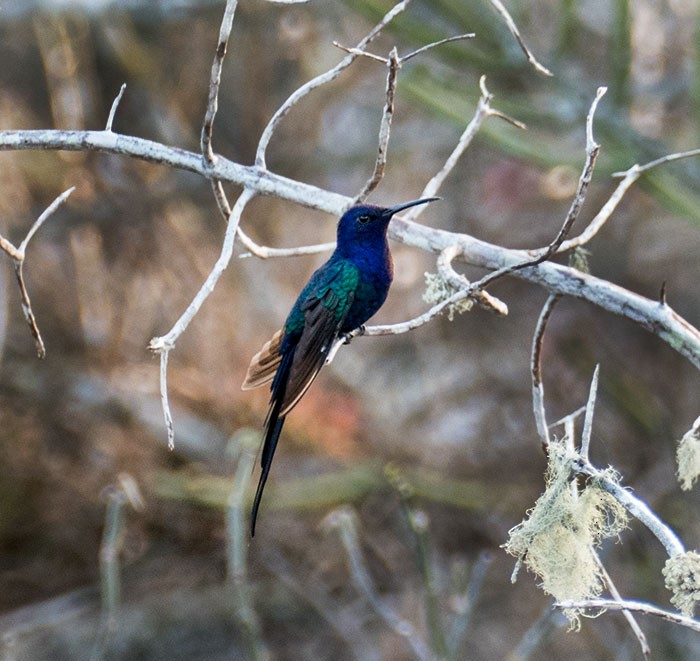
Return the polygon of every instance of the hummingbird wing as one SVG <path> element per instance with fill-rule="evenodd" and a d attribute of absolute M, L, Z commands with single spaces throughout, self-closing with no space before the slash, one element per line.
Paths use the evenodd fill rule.
<path fill-rule="evenodd" d="M 305 322 L 304 329 L 296 347 L 290 370 L 280 415 L 286 415 L 301 399 L 324 365 L 329 352 L 338 336 L 340 329 L 354 299 L 354 291 L 346 292 L 341 296 L 330 287 L 321 298 L 312 298 L 302 305 Z"/>
<path fill-rule="evenodd" d="M 253 536 L 256 518 L 265 485 L 282 428 L 287 414 L 298 402 L 305 393 L 323 366 L 327 356 L 352 305 L 359 273 L 355 267 L 346 263 L 338 263 L 325 266 L 316 272 L 300 296 L 285 325 L 284 333 L 279 330 L 253 359 L 243 384 L 243 388 L 254 388 L 272 380 L 270 405 L 265 422 L 261 462 L 262 470 L 253 504 L 251 530 Z M 284 342 L 285 338 L 298 336 L 295 343 Z"/>
<path fill-rule="evenodd" d="M 272 381 L 279 367 L 283 357 L 280 353 L 280 348 L 284 333 L 284 329 L 280 329 L 273 336 L 252 358 L 242 385 L 242 390 L 249 390 L 257 388 Z"/>

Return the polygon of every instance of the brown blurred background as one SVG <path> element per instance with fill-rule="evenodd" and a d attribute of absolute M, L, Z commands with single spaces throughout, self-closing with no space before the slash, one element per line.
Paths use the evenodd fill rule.
<path fill-rule="evenodd" d="M 359 546 L 379 601 L 413 626 L 414 637 L 436 654 L 435 626 L 455 649 L 454 658 L 638 659 L 638 646 L 619 613 L 584 621 L 581 632 L 571 633 L 526 572 L 511 586 L 512 560 L 499 547 L 542 490 L 544 462 L 531 414 L 529 363 L 531 336 L 546 292 L 512 278 L 492 288 L 511 308 L 506 319 L 479 310 L 399 336 L 356 339 L 321 376 L 286 424 L 253 542 L 237 531 L 229 498 L 242 442 L 264 419 L 268 393 L 238 390 L 250 357 L 281 324 L 301 285 L 326 255 L 264 261 L 237 257 L 170 357 L 169 376 L 176 434 L 175 452 L 167 451 L 158 387 L 158 362 L 145 348 L 152 336 L 165 334 L 189 302 L 216 260 L 224 229 L 208 183 L 195 176 L 115 156 L 90 153 L 0 153 L 0 232 L 18 244 L 41 211 L 69 185 L 77 190 L 34 238 L 28 249 L 26 281 L 49 353 L 40 362 L 23 319 L 10 259 L 0 259 L 0 625 L 3 659 L 240 659 L 268 652 L 275 659 L 410 659 L 417 652 L 376 610 L 352 574 L 340 535 L 318 524 L 334 509 L 347 504 L 356 512 Z M 594 126 L 603 151 L 580 223 L 590 220 L 615 187 L 611 173 L 671 152 L 699 147 L 700 36 L 696 2 L 540 0 L 507 3 L 526 40 L 555 77 L 536 74 L 495 12 L 481 0 L 427 0 L 414 2 L 371 49 L 384 55 L 395 43 L 402 54 L 439 38 L 474 31 L 476 39 L 442 46 L 408 62 L 401 72 L 386 179 L 371 200 L 390 205 L 416 196 L 444 161 L 474 110 L 480 74 L 486 74 L 497 108 L 529 124 L 527 133 L 491 118 L 421 221 L 511 247 L 538 247 L 551 241 L 562 221 L 584 157 L 584 118 L 598 85 L 609 85 Z M 0 128 L 101 129 L 122 82 L 128 83 L 113 129 L 196 151 L 223 2 L 76 3 L 64 10 L 50 2 L 14 3 L 0 14 Z M 675 443 L 700 413 L 697 370 L 654 336 L 581 302 L 564 300 L 554 313 L 545 343 L 545 381 L 549 419 L 555 420 L 584 404 L 594 365 L 602 366 L 591 459 L 617 467 L 630 487 L 678 531 L 689 549 L 700 546 L 697 493 L 681 494 L 674 477 Z M 232 160 L 250 164 L 260 132 L 275 109 L 294 89 L 344 56 L 331 42 L 354 45 L 392 4 L 371 0 L 286 6 L 251 0 L 238 7 L 222 85 L 214 147 Z M 691 159 L 654 171 L 634 188 L 590 248 L 591 272 L 647 296 L 656 297 L 664 281 L 670 305 L 698 326 L 699 162 Z M 270 147 L 268 163 L 273 171 L 351 196 L 373 169 L 386 72 L 379 63 L 361 59 L 336 81 L 308 97 L 284 120 Z M 662 579 L 663 549 L 645 529 L 633 522 L 619 544 L 603 547 L 602 556 L 623 595 L 669 606 Z M 242 225 L 256 240 L 276 247 L 333 240 L 336 219 L 277 199 L 256 199 L 245 212 Z M 396 282 L 377 322 L 402 321 L 424 310 L 424 273 L 434 269 L 434 257 L 394 243 Z M 659 659 L 700 658 L 698 635 L 647 618 L 641 622 Z M 139 512 L 125 503 L 118 526 L 108 515 L 127 484 L 137 484 L 145 505 Z M 117 563 L 99 551 L 106 531 L 116 533 Z M 241 541 L 248 551 L 246 576 L 234 575 Z M 119 567 L 121 596 L 106 581 Z M 416 530 L 407 512 L 425 513 Z M 105 624 L 101 597 L 115 617 Z"/>

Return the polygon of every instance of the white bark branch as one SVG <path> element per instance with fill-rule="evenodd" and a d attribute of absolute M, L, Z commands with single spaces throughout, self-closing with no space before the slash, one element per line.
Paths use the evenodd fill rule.
<path fill-rule="evenodd" d="M 403 0 L 391 8 L 382 19 L 354 49 L 337 65 L 328 71 L 316 77 L 293 92 L 275 113 L 266 126 L 259 141 L 255 161 L 256 165 L 266 171 L 266 151 L 276 128 L 287 113 L 303 98 L 316 89 L 330 82 L 336 78 L 360 56 L 367 46 L 397 15 L 404 11 L 411 0 Z"/>
<path fill-rule="evenodd" d="M 12 259 L 20 293 L 22 311 L 34 340 L 38 357 L 43 359 L 47 353 L 32 307 L 31 302 L 24 278 L 23 271 L 28 243 L 42 225 L 74 191 L 76 187 L 71 187 L 56 198 L 42 213 L 36 220 L 18 247 L 14 246 L 9 240 L 0 235 L 0 249 L 6 253 Z"/>
<path fill-rule="evenodd" d="M 255 166 L 245 166 L 231 161 L 219 155 L 214 166 L 207 165 L 199 154 L 136 137 L 102 131 L 29 130 L 25 131 L 0 131 L 0 151 L 36 149 L 44 150 L 97 151 L 123 155 L 196 173 L 210 179 L 214 178 L 240 185 L 262 195 L 272 195 L 338 216 L 351 201 L 348 197 L 278 175 Z M 586 300 L 607 311 L 626 318 L 655 334 L 700 368 L 700 332 L 667 305 L 641 296 L 614 284 L 572 268 L 548 262 L 514 272 L 514 276 L 542 286 L 551 292 Z M 461 246 L 461 259 L 468 264 L 490 270 L 512 267 L 532 257 L 530 252 L 497 246 L 467 235 L 426 227 L 397 217 L 390 225 L 390 238 L 435 254 L 456 243 Z"/>
<path fill-rule="evenodd" d="M 670 611 L 662 609 L 658 607 L 644 602 L 633 600 L 597 599 L 589 599 L 591 600 L 569 601 L 563 601 L 555 604 L 556 608 L 568 609 L 624 610 L 636 612 L 661 618 L 672 623 L 681 625 L 700 633 L 700 621 L 684 615 Z"/>

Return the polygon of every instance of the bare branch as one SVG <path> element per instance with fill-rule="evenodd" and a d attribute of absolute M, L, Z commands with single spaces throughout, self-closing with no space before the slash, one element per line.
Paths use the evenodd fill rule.
<path fill-rule="evenodd" d="M 201 133 L 201 148 L 203 156 L 209 166 L 215 166 L 217 158 L 212 147 L 213 126 L 218 108 L 218 99 L 224 60 L 227 51 L 235 13 L 237 6 L 237 0 L 227 0 L 226 6 L 220 27 L 218 43 L 211 69 L 208 102 Z M 228 223 L 231 213 L 231 207 L 221 181 L 212 177 L 211 182 L 214 196 L 220 211 L 224 218 Z"/>
<path fill-rule="evenodd" d="M 170 351 L 174 346 L 176 341 L 185 330 L 203 303 L 213 290 L 218 280 L 229 264 L 233 248 L 237 227 L 242 213 L 246 205 L 256 195 L 252 191 L 245 189 L 238 198 L 231 213 L 219 258 L 200 289 L 188 307 L 171 329 L 166 335 L 152 339 L 148 348 L 155 352 Z"/>
<path fill-rule="evenodd" d="M 23 314 L 28 325 L 36 346 L 37 356 L 41 359 L 45 358 L 46 352 L 45 345 L 41 336 L 31 304 L 31 301 L 26 286 L 23 273 L 23 260 L 14 263 L 15 274 L 19 287 Z"/>
<path fill-rule="evenodd" d="M 577 190 L 569 210 L 563 224 L 554 240 L 534 259 L 515 266 L 513 270 L 518 270 L 539 264 L 550 259 L 559 249 L 577 218 L 583 205 L 592 176 L 593 171 L 601 146 L 594 140 L 592 128 L 593 118 L 599 102 L 608 89 L 600 86 L 588 113 L 586 125 L 586 159 L 580 176 Z M 508 269 L 497 277 L 509 274 Z M 491 274 L 491 280 L 495 279 L 497 274 Z"/>
<path fill-rule="evenodd" d="M 245 657 L 261 661 L 270 657 L 262 635 L 259 621 L 254 605 L 252 586 L 248 572 L 247 505 L 247 496 L 256 459 L 256 450 L 259 445 L 259 435 L 253 430 L 244 430 L 234 435 L 229 444 L 230 450 L 236 461 L 236 467 L 226 505 L 227 579 L 233 591 L 233 606 L 243 632 L 243 638 L 247 646 L 248 653 Z"/>
<path fill-rule="evenodd" d="M 18 249 L 23 258 L 29 241 L 48 218 L 52 216 L 56 211 L 67 199 L 75 190 L 75 185 L 62 193 L 47 207 L 37 219 L 32 226 L 24 239 L 20 244 Z"/>
<path fill-rule="evenodd" d="M 562 253 L 586 244 L 596 235 L 608 220 L 627 191 L 637 180 L 642 174 L 637 165 L 633 168 L 627 171 L 624 178 L 618 185 L 616 189 L 600 210 L 585 229 L 577 236 L 563 242 L 559 247 L 557 252 Z"/>
<path fill-rule="evenodd" d="M 247 204 L 255 195 L 253 191 L 245 189 L 238 198 L 230 214 L 219 258 L 200 289 L 184 312 L 166 335 L 153 338 L 148 345 L 149 350 L 161 355 L 160 378 L 161 398 L 168 437 L 168 446 L 171 451 L 174 447 L 174 431 L 171 412 L 169 407 L 167 387 L 167 357 L 170 351 L 174 349 L 176 341 L 186 329 L 204 302 L 212 292 L 220 277 L 227 267 L 231 258 L 237 230 L 241 215 Z"/>
<path fill-rule="evenodd" d="M 408 6 L 411 0 L 403 0 L 394 6 L 357 46 L 337 65 L 328 71 L 316 77 L 292 93 L 274 114 L 265 128 L 259 141 L 255 161 L 256 167 L 266 170 L 266 151 L 273 134 L 281 120 L 300 100 L 319 87 L 337 78 L 346 68 L 350 66 L 371 41 L 380 33 L 383 28 Z"/>
<path fill-rule="evenodd" d="M 113 102 L 110 110 L 105 128 L 105 131 L 112 132 L 113 123 L 115 118 L 116 112 L 126 89 L 126 83 L 123 83 L 120 88 L 120 90 Z"/>
<path fill-rule="evenodd" d="M 332 41 L 333 45 L 346 53 L 369 59 L 386 64 L 388 62 L 387 58 L 368 52 L 356 47 L 347 47 L 336 41 Z"/>
<path fill-rule="evenodd" d="M 8 240 L 0 235 L 0 250 L 2 250 L 12 258 L 14 265 L 14 269 L 20 292 L 22 310 L 35 342 L 38 358 L 44 358 L 46 354 L 46 349 L 37 324 L 24 278 L 23 271 L 26 249 L 30 240 L 43 224 L 74 191 L 76 187 L 71 187 L 56 198 L 36 220 L 23 240 L 17 248 Z"/>
<path fill-rule="evenodd" d="M 481 95 L 474 115 L 460 137 L 455 147 L 447 159 L 441 170 L 431 178 L 422 191 L 421 197 L 430 197 L 436 195 L 446 178 L 452 171 L 478 132 L 484 120 L 489 116 L 506 117 L 502 113 L 491 108 L 491 103 L 493 96 L 486 87 L 486 77 L 481 75 L 480 82 Z M 407 220 L 415 221 L 425 208 L 417 206 L 409 210 L 406 216 Z M 516 123 L 518 127 L 525 128 L 524 124 Z"/>
<path fill-rule="evenodd" d="M 423 46 L 411 52 L 404 56 L 398 57 L 399 65 L 426 51 L 438 46 L 455 41 L 468 39 L 477 36 L 473 33 L 467 33 L 443 39 Z M 333 45 L 347 53 L 365 57 L 387 64 L 389 59 L 355 47 L 348 47 L 343 45 L 336 41 L 333 41 Z"/>
<path fill-rule="evenodd" d="M 578 455 L 573 461 L 572 467 L 578 473 L 594 479 L 621 504 L 627 509 L 630 514 L 648 528 L 661 543 L 664 547 L 669 557 L 674 557 L 685 552 L 685 548 L 680 540 L 670 527 L 666 524 L 651 510 L 647 504 L 632 492 L 626 489 L 610 478 L 605 472 L 595 467 Z"/>
<path fill-rule="evenodd" d="M 582 406 L 555 422 L 548 425 L 548 428 L 551 429 L 562 425 L 566 428 L 569 423 L 574 421 L 579 417 L 584 414 L 586 410 L 586 406 Z"/>
<path fill-rule="evenodd" d="M 641 173 L 664 164 L 678 160 L 699 156 L 700 154 L 700 148 L 663 156 L 649 162 L 643 165 L 635 165 L 632 169 L 637 169 Z M 612 173 L 614 177 L 626 177 L 630 170 Z"/>
<path fill-rule="evenodd" d="M 589 397 L 587 402 L 581 439 L 581 448 L 580 452 L 583 459 L 589 461 L 589 452 L 592 429 L 593 418 L 597 392 L 599 375 L 599 365 L 596 365 L 590 387 L 589 392 Z"/>
<path fill-rule="evenodd" d="M 618 603 L 623 604 L 622 612 L 639 643 L 644 659 L 651 660 L 651 651 L 646 636 L 629 608 L 624 607 L 624 601 L 607 570 L 600 559 L 599 555 L 596 552 L 595 558 L 609 590 L 614 600 Z M 597 367 L 596 369 L 596 377 L 597 375 Z"/>
<path fill-rule="evenodd" d="M 447 43 L 474 38 L 476 35 L 473 33 L 464 33 L 466 34 L 457 35 L 436 41 L 421 47 L 400 58 L 402 63 L 407 61 L 418 55 L 423 53 L 429 50 Z"/>
<path fill-rule="evenodd" d="M 212 146 L 213 125 L 218 108 L 218 96 L 220 87 L 223 64 L 227 49 L 232 27 L 235 11 L 238 4 L 237 0 L 227 0 L 223 18 L 220 26 L 219 39 L 212 66 L 211 71 L 207 106 L 201 136 L 201 146 L 202 154 L 211 166 L 216 159 Z"/>
<path fill-rule="evenodd" d="M 515 38 L 526 56 L 528 61 L 533 67 L 537 71 L 547 76 L 553 76 L 553 73 L 541 64 L 538 61 L 524 42 L 514 21 L 500 0 L 489 0 L 490 3 L 501 16 L 504 20 L 511 33 Z"/>
<path fill-rule="evenodd" d="M 140 138 L 102 131 L 75 131 L 33 130 L 27 131 L 0 131 L 0 150 L 44 149 L 78 151 L 92 150 L 124 155 L 197 173 L 205 177 L 229 181 L 250 189 L 261 195 L 271 195 L 330 213 L 337 216 L 350 204 L 350 198 L 304 183 L 292 180 L 254 166 L 243 166 L 218 155 L 215 168 L 206 167 L 201 155 Z M 603 309 L 631 320 L 660 338 L 700 368 L 700 332 L 668 306 L 638 295 L 611 283 L 562 265 L 545 262 L 533 267 L 512 271 L 513 275 L 544 287 L 551 292 L 586 300 Z M 493 270 L 511 267 L 532 258 L 527 252 L 500 247 L 467 235 L 427 227 L 396 217 L 389 227 L 390 238 L 426 251 L 437 253 L 458 242 L 462 247 L 462 259 L 473 266 Z"/>
<path fill-rule="evenodd" d="M 379 617 L 409 645 L 416 658 L 423 660 L 427 660 L 432 658 L 430 651 L 410 622 L 402 618 L 387 604 L 382 599 L 375 589 L 372 579 L 365 565 L 359 543 L 356 518 L 354 511 L 346 507 L 332 512 L 324 518 L 323 524 L 326 529 L 337 529 L 348 559 L 352 583 Z"/>
<path fill-rule="evenodd" d="M 568 609 L 624 610 L 636 612 L 661 618 L 674 624 L 681 625 L 700 633 L 700 621 L 684 615 L 670 611 L 665 610 L 653 605 L 644 602 L 632 600 L 626 600 L 620 601 L 612 599 L 588 599 L 590 600 L 570 601 L 566 601 L 555 603 L 556 608 Z"/>
<path fill-rule="evenodd" d="M 377 335 L 392 335 L 404 333 L 419 327 L 427 323 L 440 314 L 448 307 L 466 298 L 470 297 L 471 293 L 469 290 L 462 290 L 457 292 L 453 295 L 431 307 L 428 311 L 407 321 L 394 324 L 380 325 L 366 327 L 363 332 L 357 334 L 372 336 Z"/>
<path fill-rule="evenodd" d="M 388 70 L 386 88 L 386 99 L 380 124 L 377 155 L 373 173 L 355 198 L 353 203 L 359 203 L 365 200 L 377 187 L 383 178 L 384 174 L 394 108 L 394 102 L 398 73 L 401 65 L 396 48 L 392 48 L 387 61 Z"/>
<path fill-rule="evenodd" d="M 503 316 L 507 316 L 508 312 L 508 307 L 504 302 L 472 283 L 462 274 L 457 272 L 452 265 L 452 261 L 461 255 L 461 246 L 455 244 L 444 249 L 437 258 L 437 266 L 438 272 L 442 279 L 452 288 L 456 290 L 467 290 L 470 298 L 472 298 L 483 308 Z"/>
<path fill-rule="evenodd" d="M 541 364 L 542 345 L 546 326 L 553 310 L 561 297 L 555 295 L 550 295 L 541 311 L 533 338 L 531 357 L 531 368 L 533 399 L 533 409 L 537 430 L 543 445 L 546 449 L 550 445 L 549 428 L 546 421 L 544 401 L 544 391 Z"/>
<path fill-rule="evenodd" d="M 600 230 L 610 217 L 627 191 L 645 172 L 656 167 L 678 160 L 700 156 L 700 148 L 664 156 L 642 165 L 636 164 L 624 171 L 615 172 L 612 176 L 622 178 L 616 189 L 598 213 L 580 235 L 564 241 L 557 252 L 565 252 L 575 247 L 587 244 Z"/>
<path fill-rule="evenodd" d="M 448 308 L 473 295 L 469 288 L 460 290 L 449 297 L 437 303 L 427 311 L 409 320 L 400 323 L 362 327 L 339 337 L 331 348 L 326 359 L 326 364 L 331 363 L 340 347 L 348 342 L 354 337 L 366 335 L 371 336 L 403 334 L 426 324 L 442 313 Z"/>
<path fill-rule="evenodd" d="M 238 237 L 241 243 L 246 247 L 249 252 L 243 253 L 238 257 L 245 258 L 253 256 L 263 259 L 278 257 L 286 257 L 315 254 L 335 249 L 335 242 L 320 244 L 302 246 L 294 248 L 273 248 L 266 246 L 261 246 L 251 239 L 239 226 L 237 230 Z"/>
<path fill-rule="evenodd" d="M 161 403 L 166 429 L 168 448 L 170 451 L 174 451 L 174 427 L 172 414 L 169 403 L 167 376 L 167 365 L 170 350 L 174 349 L 174 344 L 168 346 L 164 345 L 159 348 L 154 348 L 152 339 L 149 349 L 160 354 L 159 382 Z"/>

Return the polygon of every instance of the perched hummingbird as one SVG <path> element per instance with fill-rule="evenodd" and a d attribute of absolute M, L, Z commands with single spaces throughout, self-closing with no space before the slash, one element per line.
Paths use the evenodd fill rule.
<path fill-rule="evenodd" d="M 345 212 L 338 223 L 336 248 L 330 259 L 313 274 L 294 304 L 282 329 L 273 336 L 251 360 L 242 389 L 253 389 L 271 382 L 271 399 L 265 423 L 261 462 L 262 468 L 251 514 L 251 536 L 254 536 L 257 514 L 275 450 L 286 416 L 299 401 L 322 368 L 331 349 L 338 338 L 360 327 L 377 312 L 386 299 L 393 277 L 393 267 L 387 239 L 387 228 L 394 214 L 413 206 L 429 203 L 440 198 L 430 197 L 411 201 L 391 207 L 358 204 Z"/>

